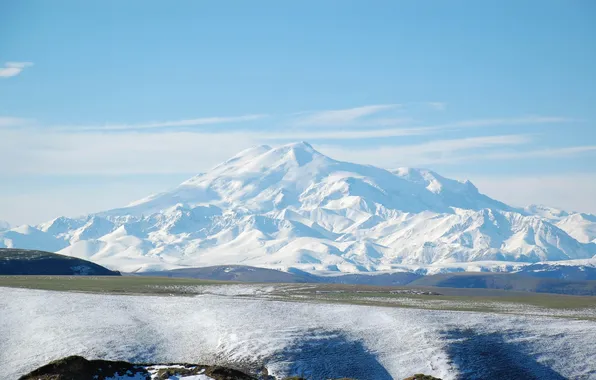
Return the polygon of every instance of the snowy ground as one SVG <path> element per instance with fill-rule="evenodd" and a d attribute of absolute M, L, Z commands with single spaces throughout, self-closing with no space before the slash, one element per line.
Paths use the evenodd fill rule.
<path fill-rule="evenodd" d="M 596 322 L 539 316 L 527 316 L 315 303 L 287 302 L 260 298 L 238 297 L 238 288 L 190 297 L 127 296 L 53 292 L 49 291 L 0 288 L 0 379 L 13 379 L 51 360 L 74 354 L 95 358 L 148 362 L 230 363 L 239 365 L 266 366 L 274 375 L 306 374 L 316 379 L 347 376 L 362 379 L 400 379 L 420 372 L 448 379 L 462 378 L 502 379 L 521 378 L 558 379 L 596 379 Z"/>

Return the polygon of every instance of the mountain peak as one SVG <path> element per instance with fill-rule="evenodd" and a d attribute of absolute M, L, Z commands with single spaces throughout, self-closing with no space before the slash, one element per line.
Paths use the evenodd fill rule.
<path fill-rule="evenodd" d="M 273 166 L 282 162 L 294 162 L 298 166 L 302 166 L 312 161 L 313 157 L 318 156 L 325 157 L 317 151 L 307 142 L 301 141 L 283 145 L 273 148 L 268 145 L 260 145 L 242 151 L 214 168 L 216 170 L 227 170 L 244 166 L 248 168 L 261 167 L 261 168 Z"/>
<path fill-rule="evenodd" d="M 291 151 L 298 152 L 303 152 L 309 154 L 317 154 L 322 155 L 317 151 L 308 143 L 304 141 L 299 142 L 295 142 L 283 145 L 272 149 L 272 151 L 283 152 L 287 152 Z"/>
<path fill-rule="evenodd" d="M 372 166 L 338 161 L 321 154 L 306 142 L 295 142 L 275 147 L 259 146 L 247 149 L 214 168 L 185 182 L 172 190 L 154 195 L 127 207 L 77 219 L 57 219 L 44 231 L 29 229 L 0 232 L 0 246 L 24 246 L 56 250 L 64 249 L 60 252 L 100 260 L 120 261 L 123 271 L 129 265 L 135 269 L 144 265 L 215 265 L 241 262 L 259 266 L 278 265 L 316 270 L 373 270 L 409 264 L 420 265 L 456 261 L 499 260 L 537 261 L 586 258 L 594 255 L 596 246 L 580 243 L 594 240 L 591 223 L 570 218 L 560 230 L 543 218 L 515 209 L 482 194 L 469 182 L 449 179 L 429 170 L 404 168 L 390 171 Z M 564 230 L 578 231 L 576 239 L 568 235 Z"/>
<path fill-rule="evenodd" d="M 287 144 L 285 146 L 294 148 L 295 149 L 305 149 L 315 151 L 311 144 L 305 141 L 297 141 L 299 142 L 295 142 Z"/>
<path fill-rule="evenodd" d="M 282 165 L 284 166 L 288 165 L 292 167 L 301 167 L 308 164 L 317 158 L 332 161 L 330 159 L 314 149 L 309 143 L 301 141 L 287 144 L 273 148 L 251 161 L 249 166 L 254 167 L 270 168 Z"/>

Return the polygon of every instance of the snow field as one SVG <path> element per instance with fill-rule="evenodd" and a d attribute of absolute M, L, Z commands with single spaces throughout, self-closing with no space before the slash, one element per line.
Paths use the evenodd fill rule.
<path fill-rule="evenodd" d="M 557 318 L 501 315 L 495 314 L 374 307 L 331 304 L 315 304 L 243 298 L 226 295 L 204 295 L 189 297 L 125 296 L 54 292 L 35 290 L 0 288 L 0 378 L 13 379 L 51 360 L 75 354 L 90 358 L 116 359 L 137 362 L 176 362 L 234 364 L 255 367 L 266 366 L 272 375 L 309 374 L 315 378 L 351 376 L 361 379 L 401 379 L 416 373 L 424 373 L 447 379 L 456 379 L 459 374 L 473 370 L 458 355 L 464 355 L 457 348 L 466 340 L 462 332 L 471 332 L 476 336 L 498 336 L 504 355 L 515 361 L 522 356 L 526 366 L 534 371 L 550 371 L 566 378 L 581 379 L 596 378 L 596 322 Z M 247 293 L 234 289 L 230 294 Z"/>

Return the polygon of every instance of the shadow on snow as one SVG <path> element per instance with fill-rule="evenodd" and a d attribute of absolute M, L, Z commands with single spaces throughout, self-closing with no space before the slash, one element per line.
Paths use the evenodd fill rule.
<path fill-rule="evenodd" d="M 345 377 L 363 380 L 392 380 L 391 376 L 377 360 L 376 356 L 365 347 L 362 342 L 348 339 L 342 332 L 329 332 L 311 331 L 308 335 L 302 337 L 294 344 L 287 347 L 273 358 L 275 362 L 284 364 L 286 374 L 302 376 L 309 379 L 340 378 Z"/>
<path fill-rule="evenodd" d="M 527 346 L 522 343 L 506 341 L 501 333 L 479 334 L 469 328 L 447 331 L 446 336 L 449 342 L 447 352 L 453 364 L 457 366 L 460 372 L 459 379 L 481 379 L 485 380 L 498 379 L 524 379 L 557 380 L 566 378 L 538 361 L 530 354 Z"/>

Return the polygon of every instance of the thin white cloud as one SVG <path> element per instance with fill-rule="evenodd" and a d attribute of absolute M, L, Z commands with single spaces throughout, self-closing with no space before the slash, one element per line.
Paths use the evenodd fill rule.
<path fill-rule="evenodd" d="M 94 173 L 109 174 L 142 173 L 185 173 L 205 170 L 243 149 L 255 145 L 273 141 L 286 142 L 300 140 L 312 141 L 331 157 L 348 161 L 366 163 L 384 167 L 407 166 L 423 166 L 477 160 L 503 160 L 526 157 L 571 156 L 596 150 L 594 146 L 587 146 L 531 150 L 514 148 L 531 142 L 532 136 L 523 134 L 444 139 L 437 139 L 413 145 L 391 145 L 368 147 L 341 145 L 342 140 L 426 135 L 429 140 L 435 131 L 449 128 L 498 125 L 565 122 L 573 119 L 560 117 L 534 116 L 511 118 L 468 120 L 433 126 L 364 129 L 360 128 L 298 128 L 287 130 L 251 130 L 245 125 L 228 129 L 208 132 L 204 129 L 180 131 L 180 127 L 248 122 L 262 119 L 268 115 L 252 114 L 238 116 L 216 117 L 127 124 L 112 124 L 101 126 L 42 126 L 27 119 L 12 117 L 0 117 L 0 161 L 13 163 L 0 167 L 0 173 L 51 173 L 74 174 Z M 377 105 L 339 111 L 328 111 L 327 120 L 344 121 L 355 120 L 399 105 Z M 324 140 L 328 144 L 321 146 L 315 142 Z M 375 120 L 384 126 L 383 118 Z"/>
<path fill-rule="evenodd" d="M 0 128 L 10 128 L 31 125 L 34 121 L 31 119 L 22 118 L 16 117 L 4 117 L 0 116 Z"/>
<path fill-rule="evenodd" d="M 336 129 L 317 131 L 311 130 L 298 130 L 275 133 L 263 133 L 257 134 L 261 139 L 268 140 L 341 140 L 364 139 L 370 138 L 391 137 L 425 135 L 430 133 L 436 129 L 429 127 L 422 127 L 420 128 L 404 128 L 382 129 L 356 130 L 343 130 L 339 131 Z"/>
<path fill-rule="evenodd" d="M 507 118 L 462 120 L 448 123 L 433 125 L 412 125 L 412 118 L 380 117 L 362 118 L 387 109 L 400 107 L 400 105 L 374 105 L 342 110 L 308 113 L 306 117 L 299 116 L 292 121 L 292 116 L 290 121 L 293 127 L 282 132 L 274 132 L 265 134 L 263 138 L 271 140 L 294 139 L 306 140 L 327 139 L 335 139 L 339 140 L 405 136 L 430 134 L 434 132 L 453 130 L 465 128 L 506 125 L 518 125 L 572 122 L 577 120 L 565 117 L 547 116 L 530 116 Z M 13 118 L 0 118 L 0 128 L 5 127 L 25 126 L 61 132 L 93 132 L 97 131 L 108 132 L 192 127 L 222 124 L 246 123 L 272 117 L 279 123 L 280 116 L 264 114 L 248 114 L 237 116 L 225 116 L 137 123 L 119 123 L 99 125 L 53 125 L 47 126 L 34 124 L 31 119 Z M 237 130 L 242 130 L 248 133 L 253 133 L 245 126 L 238 126 Z M 310 128 L 320 123 L 325 124 L 316 129 Z M 302 113 L 294 115 L 305 115 Z"/>
<path fill-rule="evenodd" d="M 97 174 L 106 175 L 129 174 L 153 174 L 194 173 L 206 170 L 227 159 L 242 150 L 263 143 L 250 134 L 238 133 L 200 133 L 186 132 L 146 133 L 127 131 L 116 134 L 108 134 L 101 132 L 73 133 L 48 132 L 41 130 L 32 133 L 28 130 L 6 129 L 0 131 L 0 162 L 11 163 L 0 166 L 0 174 L 22 175 L 27 174 L 66 174 L 70 175 Z"/>
<path fill-rule="evenodd" d="M 0 162 L 8 163 L 0 166 L 0 175 L 105 175 L 198 173 L 207 170 L 246 148 L 265 143 L 267 134 L 248 132 L 204 133 L 171 131 L 163 133 L 125 131 L 117 134 L 108 134 L 101 132 L 73 133 L 39 130 L 33 133 L 26 128 L 0 129 Z M 435 140 L 420 144 L 366 148 L 355 146 L 321 145 L 315 144 L 315 148 L 336 159 L 391 168 L 401 166 L 419 166 L 470 161 L 515 159 L 525 157 L 555 157 L 585 154 L 596 151 L 596 146 L 585 146 L 527 150 L 525 144 L 532 142 L 532 135 L 499 135 L 472 138 Z M 596 176 L 590 175 L 576 179 L 572 176 L 561 175 L 549 177 L 521 177 L 517 178 L 469 177 L 483 192 L 514 205 L 524 205 L 528 203 L 542 203 L 569 209 L 596 212 L 596 202 L 593 196 L 596 192 Z M 134 186 L 130 186 L 128 196 L 112 196 L 106 205 L 118 205 L 142 196 Z M 10 205 L 19 199 L 15 196 L 2 197 L 0 209 L 11 210 Z M 90 206 L 91 197 L 82 199 L 72 212 Z M 43 194 L 31 194 L 31 199 L 37 199 L 39 204 L 46 202 Z M 69 200 L 56 192 L 55 201 L 64 204 Z M 3 215 L 6 219 L 18 214 L 18 207 L 12 207 L 13 215 Z M 488 153 L 478 154 L 474 149 L 481 149 Z M 503 152 L 499 150 L 514 149 L 518 150 Z M 156 190 L 163 188 L 155 184 Z M 176 184 L 170 183 L 165 188 Z M 31 218 L 38 214 L 31 213 Z"/>
<path fill-rule="evenodd" d="M 427 102 L 426 104 L 433 109 L 437 111 L 444 111 L 447 107 L 447 103 L 443 102 Z"/>
<path fill-rule="evenodd" d="M 531 136 L 525 135 L 500 135 L 491 136 L 455 139 L 435 140 L 419 144 L 405 145 L 393 145 L 379 146 L 372 148 L 358 148 L 333 145 L 321 146 L 322 151 L 335 158 L 343 160 L 369 164 L 384 167 L 413 166 L 421 166 L 439 163 L 443 164 L 457 162 L 467 156 L 461 152 L 484 148 L 506 147 L 522 145 L 531 142 Z"/>
<path fill-rule="evenodd" d="M 264 114 L 250 114 L 248 115 L 226 117 L 209 117 L 190 119 L 149 122 L 145 123 L 117 124 L 112 124 L 89 126 L 67 126 L 49 127 L 52 129 L 60 131 L 112 131 L 135 130 L 184 127 L 234 123 L 238 123 L 254 121 L 262 119 L 268 116 Z"/>
<path fill-rule="evenodd" d="M 459 121 L 436 126 L 444 129 L 466 127 L 480 127 L 488 126 L 511 125 L 513 126 L 518 125 L 544 124 L 577 122 L 576 119 L 565 117 L 532 115 L 530 116 L 503 118 L 478 119 Z"/>
<path fill-rule="evenodd" d="M 331 110 L 307 113 L 301 113 L 299 118 L 294 121 L 294 125 L 301 126 L 344 126 L 352 124 L 360 120 L 365 117 L 377 114 L 381 112 L 402 107 L 398 104 L 381 104 L 379 105 L 371 105 L 351 108 L 347 109 Z"/>
<path fill-rule="evenodd" d="M 422 164 L 452 164 L 464 162 L 492 161 L 502 161 L 523 159 L 532 158 L 548 158 L 569 157 L 594 152 L 596 152 L 596 146 L 574 146 L 572 147 L 534 149 L 495 151 L 476 153 L 459 154 L 441 157 L 440 159 L 434 159 L 430 157 Z"/>
<path fill-rule="evenodd" d="M 411 130 L 418 128 L 428 131 L 433 130 L 439 131 L 444 130 L 456 130 L 464 128 L 475 128 L 501 126 L 508 126 L 544 124 L 553 124 L 577 122 L 578 120 L 569 117 L 533 115 L 518 117 L 463 120 L 433 125 L 412 125 L 415 121 L 409 117 L 379 117 L 378 113 L 394 108 L 401 107 L 400 105 L 378 105 L 353 108 L 344 110 L 326 111 L 311 113 L 306 116 L 299 116 L 291 124 L 296 127 L 327 127 L 331 129 L 338 127 L 383 127 L 398 126 Z M 436 110 L 445 109 L 446 103 L 430 102 L 425 104 Z"/>
<path fill-rule="evenodd" d="M 115 174 L 138 173 L 186 173 L 206 170 L 243 149 L 269 141 L 272 135 L 262 132 L 247 132 L 203 133 L 174 131 L 161 133 L 143 133 L 127 131 L 117 134 L 107 134 L 102 132 L 72 133 L 39 130 L 35 133 L 21 129 L 0 129 L 0 162 L 12 162 L 0 167 L 0 173 L 9 174 L 37 173 L 56 174 Z M 522 135 L 507 135 L 459 139 L 431 141 L 423 144 L 379 147 L 373 149 L 351 148 L 339 146 L 321 146 L 322 151 L 332 157 L 349 161 L 375 164 L 381 166 L 400 166 L 407 164 L 418 164 L 457 157 L 458 152 L 476 148 L 519 145 L 529 141 L 529 137 Z M 273 137 L 283 137 L 287 140 L 295 140 L 294 136 L 281 134 Z"/>
<path fill-rule="evenodd" d="M 503 160 L 527 158 L 539 158 L 571 156 L 584 153 L 595 152 L 596 150 L 596 144 L 591 146 L 579 146 L 556 148 L 552 148 L 532 150 L 511 152 L 497 152 L 484 155 L 478 155 L 473 158 L 475 159 L 480 159 Z M 466 158 L 472 158 L 471 156 Z"/>
<path fill-rule="evenodd" d="M 504 175 L 496 175 L 486 176 L 480 175 L 468 177 L 483 193 L 514 206 L 524 207 L 533 204 L 542 204 L 563 209 L 569 211 L 596 213 L 596 174 L 592 173 L 565 173 L 561 174 L 512 176 Z"/>
<path fill-rule="evenodd" d="M 0 77 L 11 77 L 15 76 L 19 74 L 27 67 L 29 67 L 33 65 L 33 63 L 29 62 L 5 62 L 4 67 L 0 67 Z"/>
<path fill-rule="evenodd" d="M 448 165 L 469 162 L 494 161 L 504 161 L 531 158 L 548 158 L 569 157 L 596 152 L 596 146 L 580 146 L 540 149 L 516 148 L 520 145 L 528 144 L 532 141 L 530 135 L 503 135 L 501 136 L 494 136 L 431 141 L 426 143 L 400 146 L 383 146 L 372 148 L 348 148 L 336 145 L 321 146 L 322 151 L 335 158 L 385 167 Z M 481 153 L 473 150 L 484 149 Z"/>

